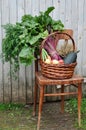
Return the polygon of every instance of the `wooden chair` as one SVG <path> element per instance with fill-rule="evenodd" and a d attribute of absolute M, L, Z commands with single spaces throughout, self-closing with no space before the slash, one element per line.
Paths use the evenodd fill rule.
<path fill-rule="evenodd" d="M 47 96 L 61 96 L 61 111 L 63 114 L 64 110 L 64 96 L 67 95 L 77 95 L 78 99 L 78 123 L 80 127 L 81 123 L 81 114 L 80 110 L 81 106 L 82 90 L 82 86 L 83 80 L 84 80 L 82 76 L 77 75 L 73 75 L 73 77 L 72 78 L 64 79 L 60 80 L 62 79 L 57 80 L 59 79 L 51 79 L 46 77 L 42 75 L 41 71 L 38 70 L 38 60 L 36 60 L 35 63 L 35 80 L 34 95 L 34 105 L 33 114 L 35 117 L 36 113 L 36 107 L 37 101 L 38 87 L 39 89 L 39 106 L 38 115 L 38 119 L 37 130 L 41 129 L 40 128 L 40 122 L 42 110 L 43 102 L 44 97 Z M 45 93 L 45 90 L 47 85 L 51 85 L 52 87 L 56 85 L 61 85 L 61 92 L 59 93 Z M 64 89 L 65 85 L 74 85 L 77 89 L 77 91 L 71 92 L 64 92 Z M 72 37 L 72 29 L 70 33 L 71 35 Z M 63 38 L 61 37 L 60 37 L 61 39 Z M 67 37 L 66 40 L 68 40 Z M 68 30 L 67 31 L 68 33 Z"/>

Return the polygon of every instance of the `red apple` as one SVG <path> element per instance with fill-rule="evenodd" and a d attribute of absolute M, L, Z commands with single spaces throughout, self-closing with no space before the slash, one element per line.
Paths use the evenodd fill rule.
<path fill-rule="evenodd" d="M 59 63 L 62 64 L 65 62 L 63 60 L 59 60 Z"/>

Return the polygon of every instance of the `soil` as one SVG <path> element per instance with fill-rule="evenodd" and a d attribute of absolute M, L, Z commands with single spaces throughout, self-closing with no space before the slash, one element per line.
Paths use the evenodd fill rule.
<path fill-rule="evenodd" d="M 49 104 L 44 104 L 43 108 L 43 112 L 41 122 L 41 130 L 82 130 L 80 128 L 76 128 L 75 126 L 77 117 L 66 112 L 62 113 L 60 111 L 60 103 L 47 103 Z"/>
<path fill-rule="evenodd" d="M 40 130 L 83 130 L 80 128 L 76 128 L 75 125 L 77 121 L 76 122 L 77 118 L 77 114 L 73 115 L 66 112 L 65 111 L 62 115 L 60 112 L 60 104 L 59 102 L 55 102 L 53 103 L 44 103 L 43 106 L 42 114 L 41 119 Z M 37 115 L 34 117 L 32 116 L 33 106 L 31 105 L 29 105 L 24 108 L 20 110 L 16 110 L 0 111 L 0 130 L 36 130 L 37 124 Z M 37 112 L 38 114 L 38 104 L 37 106 Z"/>

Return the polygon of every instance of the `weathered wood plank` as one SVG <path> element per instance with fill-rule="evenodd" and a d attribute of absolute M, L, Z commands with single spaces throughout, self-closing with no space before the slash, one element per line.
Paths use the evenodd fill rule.
<path fill-rule="evenodd" d="M 32 102 L 33 98 L 32 100 L 32 95 L 33 87 L 34 87 L 32 83 L 32 65 L 27 67 L 26 68 L 26 102 L 29 103 L 27 102 Z"/>
<path fill-rule="evenodd" d="M 34 95 L 33 97 L 34 91 L 34 82 L 35 76 L 35 72 L 34 68 L 35 70 L 34 65 L 33 63 L 32 65 L 30 65 L 25 68 L 26 80 L 26 103 L 29 104 L 27 103 L 32 103 L 33 101 Z"/>
<path fill-rule="evenodd" d="M 23 16 L 25 12 L 24 5 L 24 0 L 19 0 L 16 2 L 17 6 L 17 18 L 18 22 L 20 22 L 22 17 Z"/>
<path fill-rule="evenodd" d="M 46 8 L 45 1 L 47 0 L 41 0 L 40 2 L 39 0 L 40 11 L 45 11 L 45 6 Z"/>
<path fill-rule="evenodd" d="M 77 46 L 78 38 L 78 0 L 72 0 L 71 3 L 72 8 L 71 13 L 71 18 L 72 28 L 74 31 L 73 35 L 75 42 L 76 40 L 76 44 Z M 76 10 L 76 11 L 75 12 L 75 10 Z"/>
<path fill-rule="evenodd" d="M 3 65 L 1 59 L 0 61 L 0 102 L 3 102 L 3 78 L 2 74 L 3 70 Z M 2 1 L 0 1 L 0 54 L 2 51 L 2 43 L 1 45 L 2 41 L 2 30 L 1 26 L 2 22 L 1 19 L 2 21 L 2 8 L 1 4 L 2 6 Z"/>
<path fill-rule="evenodd" d="M 47 0 L 45 1 L 46 9 L 51 6 L 52 6 L 53 3 L 52 0 Z"/>
<path fill-rule="evenodd" d="M 9 16 L 10 14 L 9 19 L 10 23 L 15 24 L 17 20 L 17 4 L 16 0 L 9 0 Z"/>
<path fill-rule="evenodd" d="M 19 96 L 19 102 L 26 102 L 26 81 L 25 77 L 26 79 L 25 72 L 25 67 L 22 65 L 20 65 L 19 76 L 19 86 L 18 90 Z M 17 18 L 18 22 L 20 22 L 22 17 L 23 16 L 25 12 L 24 5 L 24 0 L 18 0 L 17 3 Z"/>
<path fill-rule="evenodd" d="M 10 63 L 5 63 L 3 66 L 3 73 L 2 71 L 3 79 L 3 83 L 4 81 L 3 86 L 3 92 L 4 100 L 3 98 L 4 102 L 8 102 L 10 99 L 10 91 L 9 91 L 11 86 L 10 77 L 10 73 L 9 76 L 7 76 L 10 70 Z M 2 0 L 2 25 L 4 25 L 8 23 L 9 23 L 9 0 L 4 1 L 6 0 Z M 2 39 L 5 35 L 4 31 L 2 28 Z"/>
<path fill-rule="evenodd" d="M 83 17 L 83 38 L 82 49 L 83 47 L 82 58 L 81 56 L 82 60 L 82 75 L 85 76 L 86 76 L 86 55 L 85 57 L 86 49 L 86 13 L 85 15 L 86 9 L 86 0 L 84 0 L 83 7 L 83 12 L 84 10 Z"/>
<path fill-rule="evenodd" d="M 18 79 L 14 80 L 14 77 L 11 73 L 11 91 L 10 89 L 11 93 L 11 101 L 14 102 L 18 102 L 18 96 L 19 98 L 18 91 Z M 9 0 L 10 9 L 9 7 L 10 12 L 8 13 L 10 13 L 9 22 L 13 24 L 15 24 L 17 20 L 17 5 L 16 0 Z M 16 74 L 14 75 L 18 77 L 18 73 L 14 73 Z M 12 70 L 12 66 L 11 64 L 11 68 Z"/>
<path fill-rule="evenodd" d="M 24 5 L 25 10 L 25 14 L 31 14 L 32 10 L 32 5 L 31 7 L 32 3 L 32 0 L 25 0 L 25 7 Z"/>
<path fill-rule="evenodd" d="M 69 1 L 70 0 L 66 0 L 65 9 L 65 28 L 71 28 L 71 13 L 72 9 L 71 4 L 71 0 Z"/>
<path fill-rule="evenodd" d="M 32 8 L 31 14 L 34 16 L 39 14 L 39 0 L 35 0 L 37 1 L 32 0 L 32 5 L 30 6 L 32 6 L 31 10 Z M 36 2 L 36 3 L 35 4 L 35 2 Z"/>
<path fill-rule="evenodd" d="M 59 11 L 60 15 L 60 19 L 63 23 L 65 26 L 65 3 L 66 5 L 65 0 L 64 1 L 60 1 L 60 13 Z"/>
<path fill-rule="evenodd" d="M 55 8 L 53 12 L 53 19 L 58 20 L 60 19 L 60 0 L 55 1 L 57 0 L 53 0 L 53 5 Z"/>
<path fill-rule="evenodd" d="M 83 47 L 83 43 L 82 45 L 83 41 L 83 14 L 86 12 L 83 12 L 84 2 L 84 0 L 82 0 L 82 2 L 79 0 L 78 3 L 78 41 L 77 48 L 80 49 L 80 53 L 78 55 L 78 60 L 77 58 L 78 63 L 77 68 L 77 72 L 80 74 L 82 74 L 82 59 L 83 55 L 82 57 Z"/>

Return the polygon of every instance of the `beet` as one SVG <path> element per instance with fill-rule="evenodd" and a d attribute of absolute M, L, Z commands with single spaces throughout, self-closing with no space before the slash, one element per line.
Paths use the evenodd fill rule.
<path fill-rule="evenodd" d="M 56 47 L 54 38 L 50 37 L 46 40 L 46 41 L 44 45 L 44 47 L 48 53 L 51 57 L 51 59 L 62 60 L 62 58 L 61 58 L 56 50 Z"/>

